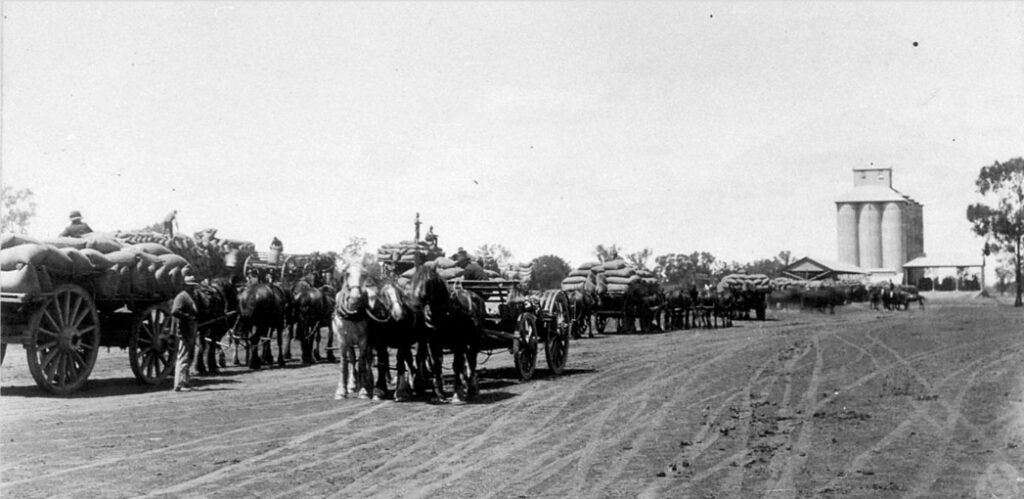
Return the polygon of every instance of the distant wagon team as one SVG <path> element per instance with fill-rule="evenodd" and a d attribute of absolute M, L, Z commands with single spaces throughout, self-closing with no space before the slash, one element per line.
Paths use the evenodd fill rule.
<path fill-rule="evenodd" d="M 8 344 L 24 345 L 32 378 L 43 389 L 58 395 L 71 394 L 86 384 L 101 346 L 128 348 L 130 368 L 141 383 L 158 384 L 172 377 L 175 391 L 191 390 L 190 372 L 217 373 L 228 361 L 254 369 L 290 361 L 292 341 L 298 341 L 303 365 L 324 360 L 341 363 L 335 398 L 358 397 L 403 400 L 424 397 L 441 402 L 465 403 L 479 394 L 477 354 L 507 349 L 522 381 L 532 378 L 542 348 L 549 371 L 558 376 L 566 367 L 571 339 L 605 332 L 611 322 L 620 333 L 704 327 L 729 327 L 737 319 L 765 319 L 766 309 L 794 306 L 828 311 L 851 301 L 869 302 L 874 309 L 901 310 L 916 302 L 923 308 L 924 300 L 912 287 L 887 285 L 867 287 L 859 283 L 825 285 L 759 275 L 731 274 L 715 282 L 695 282 L 685 286 L 665 286 L 653 272 L 614 256 L 603 261 L 585 263 L 572 270 L 557 289 L 530 291 L 533 264 L 498 264 L 473 257 L 461 248 L 448 256 L 440 247 L 432 226 L 423 241 L 416 239 L 382 246 L 374 256 L 344 258 L 335 253 L 285 254 L 280 240 L 275 236 L 268 252 L 259 252 L 251 242 L 217 238 L 215 228 L 187 236 L 176 232 L 176 209 L 164 220 L 164 232 L 95 233 L 75 210 L 70 224 L 57 238 L 42 238 L 5 234 L 2 241 L 2 326 L 0 359 Z M 442 376 L 446 352 L 452 356 L 450 393 Z"/>

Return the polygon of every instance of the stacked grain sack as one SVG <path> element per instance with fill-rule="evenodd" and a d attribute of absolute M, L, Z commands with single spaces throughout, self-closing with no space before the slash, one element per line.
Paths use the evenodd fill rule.
<path fill-rule="evenodd" d="M 532 280 L 533 272 L 533 262 L 525 264 L 519 263 L 521 264 L 510 263 L 502 273 L 502 278 L 510 280 L 516 280 L 520 281 L 521 287 L 528 288 Z"/>
<path fill-rule="evenodd" d="M 460 279 L 465 270 L 457 266 L 456 262 L 443 256 L 440 256 L 431 261 L 426 262 L 425 266 L 435 268 L 438 272 L 439 276 L 447 282 L 456 279 Z M 402 273 L 397 280 L 399 286 L 408 289 L 416 269 L 412 267 Z"/>
<path fill-rule="evenodd" d="M 247 256 L 256 253 L 255 246 L 252 242 L 215 238 L 216 229 L 208 229 L 197 234 L 197 239 L 179 234 L 174 236 L 148 231 L 140 231 L 116 232 L 115 237 L 127 245 L 156 244 L 183 258 L 189 263 L 196 278 L 200 280 L 231 275 L 233 273 L 229 267 L 239 268 Z"/>
<path fill-rule="evenodd" d="M 770 292 L 772 283 L 771 280 L 765 274 L 732 274 L 725 276 L 718 284 L 717 289 L 720 293 L 727 288 L 737 290 L 750 290 L 762 292 Z"/>
<path fill-rule="evenodd" d="M 786 289 L 790 287 L 806 287 L 805 285 L 806 281 L 784 277 L 776 277 L 778 278 L 770 279 L 770 283 L 773 289 Z"/>
<path fill-rule="evenodd" d="M 191 268 L 185 259 L 172 253 L 165 247 L 154 243 L 126 246 L 111 235 L 92 233 L 79 238 L 33 238 L 28 236 L 4 235 L 0 244 L 0 287 L 5 292 L 33 294 L 48 292 L 61 283 L 75 283 L 94 290 L 98 298 L 169 299 L 184 288 L 184 276 L 191 274 Z"/>
<path fill-rule="evenodd" d="M 641 278 L 638 274 L 635 266 L 621 259 L 606 261 L 596 269 L 598 280 L 598 291 L 614 295 L 620 294 L 624 294 L 630 284 L 641 282 Z"/>
<path fill-rule="evenodd" d="M 571 291 L 579 289 L 593 290 L 597 290 L 597 280 L 598 272 L 595 270 L 601 266 L 601 262 L 588 262 L 581 265 L 576 269 L 570 272 L 568 276 L 560 282 L 562 291 Z"/>
<path fill-rule="evenodd" d="M 385 244 L 380 247 L 377 254 L 378 261 L 396 264 L 405 263 L 414 265 L 416 252 L 418 251 L 425 256 L 425 260 L 429 261 L 445 255 L 441 248 L 431 245 L 425 242 L 418 242 L 408 240 L 393 244 Z"/>

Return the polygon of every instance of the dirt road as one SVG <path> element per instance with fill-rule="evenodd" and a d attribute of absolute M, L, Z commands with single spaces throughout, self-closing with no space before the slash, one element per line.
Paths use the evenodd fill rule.
<path fill-rule="evenodd" d="M 135 385 L 124 352 L 102 352 L 88 389 L 68 399 L 47 397 L 33 385 L 21 351 L 12 348 L 2 369 L 0 495 L 7 497 L 128 497 L 132 496 L 293 497 L 729 497 L 1017 497 L 1024 489 L 1024 316 L 1017 310 L 988 301 L 930 304 L 928 309 L 897 313 L 874 312 L 856 304 L 833 314 L 776 312 L 767 323 L 740 322 L 732 329 L 681 331 L 641 336 L 605 335 L 572 343 L 566 375 L 517 383 L 508 353 L 498 352 L 484 364 L 480 401 L 463 407 L 332 399 L 338 365 L 299 366 L 253 372 L 231 367 L 225 375 L 199 379 L 199 391 L 178 394 Z"/>

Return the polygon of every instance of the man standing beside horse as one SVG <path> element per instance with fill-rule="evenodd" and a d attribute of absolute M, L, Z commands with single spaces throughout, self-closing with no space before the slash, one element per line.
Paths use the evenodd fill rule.
<path fill-rule="evenodd" d="M 191 383 L 190 370 L 193 363 L 197 332 L 197 320 L 198 310 L 192 295 L 197 288 L 197 284 L 193 276 L 189 275 L 185 279 L 186 288 L 174 298 L 171 308 L 171 315 L 174 321 L 173 329 L 177 330 L 179 338 L 174 379 L 174 391 L 192 391 Z"/>

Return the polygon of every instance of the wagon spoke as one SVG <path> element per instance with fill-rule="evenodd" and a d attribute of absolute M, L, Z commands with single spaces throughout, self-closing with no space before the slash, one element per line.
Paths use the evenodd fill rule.
<path fill-rule="evenodd" d="M 55 337 L 59 337 L 59 334 L 48 329 L 41 327 L 36 328 L 39 332 L 49 336 Z"/>
<path fill-rule="evenodd" d="M 86 364 L 84 360 L 78 352 L 74 350 L 70 350 L 68 356 L 66 356 L 67 360 L 67 373 L 73 375 L 70 380 L 74 380 L 78 378 L 78 374 L 80 370 L 85 368 Z"/>
<path fill-rule="evenodd" d="M 86 334 L 96 330 L 96 326 L 95 325 L 91 325 L 86 328 L 79 331 L 78 330 L 78 335 L 81 336 L 87 335 Z"/>
<path fill-rule="evenodd" d="M 46 371 L 50 366 L 55 358 L 61 351 L 59 348 L 54 348 L 51 350 L 45 351 L 40 363 Z"/>
<path fill-rule="evenodd" d="M 57 346 L 58 342 L 56 341 L 51 341 L 49 342 L 37 345 L 37 350 L 44 351 L 50 350 L 51 349 Z"/>
<path fill-rule="evenodd" d="M 82 308 L 81 312 L 76 315 L 74 320 L 72 324 L 73 327 L 78 328 L 82 323 L 90 314 L 91 310 L 87 307 L 83 309 Z"/>
<path fill-rule="evenodd" d="M 81 353 L 76 350 L 71 350 L 70 353 L 73 361 L 75 362 L 76 366 L 81 366 L 83 369 L 87 364 Z"/>
<path fill-rule="evenodd" d="M 49 310 L 44 308 L 43 311 L 43 317 L 50 323 L 48 324 L 54 328 L 52 329 L 62 329 L 61 325 L 58 321 L 54 319 Z"/>
<path fill-rule="evenodd" d="M 45 378 L 51 385 L 54 381 L 54 377 L 58 368 L 60 363 L 63 359 L 62 351 L 59 349 L 55 349 L 53 358 L 52 356 L 50 360 L 51 361 L 43 363 L 44 367 Z"/>
<path fill-rule="evenodd" d="M 83 299 L 78 296 L 72 296 L 68 295 L 68 306 L 66 319 L 70 320 L 69 324 L 75 327 L 77 327 L 82 319 L 84 319 L 84 315 L 79 319 L 79 312 Z M 85 309 L 86 315 L 89 310 Z M 74 306 L 72 309 L 72 300 Z"/>

